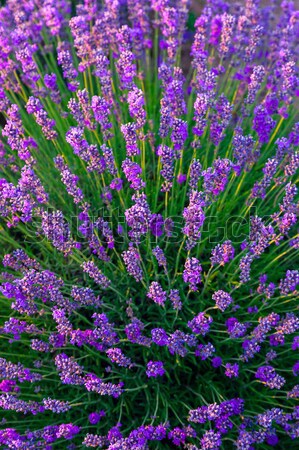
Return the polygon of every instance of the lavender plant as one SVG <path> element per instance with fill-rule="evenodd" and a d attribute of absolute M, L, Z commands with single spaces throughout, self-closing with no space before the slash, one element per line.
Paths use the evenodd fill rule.
<path fill-rule="evenodd" d="M 9 0 L 0 9 L 0 102 L 2 131 L 0 145 L 1 286 L 0 365 L 1 449 L 49 449 L 101 448 L 109 450 L 183 449 L 190 450 L 298 448 L 299 426 L 299 343 L 298 328 L 299 245 L 297 188 L 299 163 L 298 78 L 299 14 L 292 1 L 269 0 L 264 7 L 258 0 L 207 0 L 199 17 L 191 10 L 189 0 L 85 0 L 75 5 L 67 0 Z"/>

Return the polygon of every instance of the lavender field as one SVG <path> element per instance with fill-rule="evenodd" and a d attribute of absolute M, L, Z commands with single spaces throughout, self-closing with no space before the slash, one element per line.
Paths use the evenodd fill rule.
<path fill-rule="evenodd" d="M 299 139 L 299 13 L 293 0 L 192 1 L 178 0 L 7 0 L 0 8 L 0 432 L 0 448 L 18 450 L 84 449 L 123 450 L 284 450 L 299 449 L 299 227 L 298 223 Z"/>

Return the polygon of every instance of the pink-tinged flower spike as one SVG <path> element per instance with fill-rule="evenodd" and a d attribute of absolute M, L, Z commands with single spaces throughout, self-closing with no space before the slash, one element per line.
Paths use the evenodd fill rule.
<path fill-rule="evenodd" d="M 169 432 L 168 435 L 168 439 L 172 441 L 172 443 L 176 446 L 180 446 L 184 444 L 185 444 L 187 437 L 191 437 L 195 438 L 196 437 L 196 433 L 194 429 L 190 426 L 185 426 L 187 427 L 179 428 L 181 427 L 176 427 Z M 185 447 L 184 445 L 184 448 L 188 448 L 187 446 Z"/>
<path fill-rule="evenodd" d="M 81 428 L 78 426 L 74 425 L 71 423 L 67 424 L 62 424 L 58 426 L 57 437 L 57 438 L 61 438 L 62 437 L 67 440 L 71 440 L 80 432 Z"/>
<path fill-rule="evenodd" d="M 239 374 L 239 365 L 235 363 L 236 364 L 227 363 L 225 366 L 225 375 L 230 378 L 237 378 Z"/>
<path fill-rule="evenodd" d="M 263 222 L 262 219 L 257 216 L 251 217 L 250 222 L 250 244 L 249 248 L 256 258 L 262 255 L 262 254 L 269 245 L 272 240 L 276 237 L 274 230 L 271 224 L 266 226 Z"/>
<path fill-rule="evenodd" d="M 275 213 L 272 217 L 274 222 L 276 223 L 281 234 L 281 236 L 278 235 L 277 238 L 276 242 L 277 242 L 283 238 L 283 235 L 287 235 L 292 226 L 297 222 L 296 208 L 295 203 L 290 203 L 292 204 L 287 205 L 288 210 L 286 210 L 280 217 L 279 213 Z M 290 243 L 291 246 L 295 246 L 296 242 L 296 237 L 295 240 Z M 281 205 L 280 204 L 281 211 L 283 211 L 285 206 Z M 287 199 L 287 195 L 286 194 L 285 199 Z"/>
<path fill-rule="evenodd" d="M 135 86 L 128 92 L 128 99 L 129 111 L 132 118 L 136 120 L 136 128 L 138 129 L 143 127 L 146 122 L 146 115 L 145 111 L 143 107 L 145 103 L 144 99 L 144 95 L 142 91 Z"/>
<path fill-rule="evenodd" d="M 74 203 L 78 203 L 82 202 L 84 197 L 83 196 L 82 189 L 78 188 L 76 184 L 79 179 L 79 177 L 73 174 L 70 170 L 68 166 L 64 161 L 62 156 L 57 156 L 54 160 L 56 166 L 59 171 L 60 171 L 61 175 L 62 181 L 66 187 L 68 193 L 74 198 Z"/>
<path fill-rule="evenodd" d="M 255 183 L 252 190 L 251 195 L 252 198 L 264 198 L 266 195 L 267 188 L 270 186 L 278 167 L 279 163 L 279 161 L 275 158 L 269 158 L 263 168 L 263 171 L 264 175 L 262 180 L 260 181 Z"/>
<path fill-rule="evenodd" d="M 84 72 L 87 67 L 91 65 L 93 60 L 92 57 L 91 36 L 90 29 L 90 25 L 87 14 L 83 15 L 79 15 L 72 17 L 69 21 L 69 25 L 72 35 L 74 39 L 74 46 L 76 50 L 77 57 L 81 60 L 79 64 L 78 68 L 80 72 Z"/>
<path fill-rule="evenodd" d="M 62 401 L 49 398 L 44 398 L 43 401 L 43 405 L 45 409 L 45 410 L 49 410 L 55 413 L 63 413 L 69 411 L 71 408 L 69 402 Z"/>
<path fill-rule="evenodd" d="M 163 235 L 164 229 L 163 231 L 164 226 L 164 222 L 163 218 L 161 214 L 152 214 L 150 220 L 149 227 L 151 232 L 154 236 L 159 237 Z"/>
<path fill-rule="evenodd" d="M 7 137 L 7 143 L 13 150 L 17 150 L 19 158 L 25 161 L 31 159 L 30 147 L 36 148 L 37 146 L 35 142 L 32 138 L 28 138 L 24 137 L 25 131 L 23 126 L 19 108 L 16 104 L 12 104 L 6 113 L 8 117 L 5 125 L 2 130 L 2 135 Z"/>
<path fill-rule="evenodd" d="M 161 159 L 162 169 L 160 172 L 165 181 L 163 183 L 161 189 L 162 192 L 166 192 L 170 191 L 171 188 L 173 183 L 174 174 L 174 170 L 175 154 L 173 149 L 163 144 L 159 146 L 157 150 L 157 154 Z"/>
<path fill-rule="evenodd" d="M 52 311 L 52 315 L 54 320 L 56 323 L 56 328 L 58 333 L 68 338 L 68 336 L 72 334 L 73 330 L 72 324 L 66 315 L 65 309 L 54 307 Z"/>
<path fill-rule="evenodd" d="M 84 272 L 85 272 L 92 278 L 93 278 L 96 283 L 100 286 L 105 289 L 108 288 L 111 283 L 111 282 L 98 268 L 92 261 L 86 261 L 88 262 L 84 262 L 81 266 L 82 267 Z"/>
<path fill-rule="evenodd" d="M 107 437 L 105 436 L 100 436 L 95 434 L 87 433 L 84 438 L 83 442 L 82 443 L 85 447 L 89 447 L 96 448 L 96 447 L 101 448 L 110 444 Z"/>
<path fill-rule="evenodd" d="M 195 20 L 195 28 L 196 32 L 195 33 L 194 38 L 191 49 L 191 56 L 193 57 L 192 64 L 195 68 L 199 71 L 206 66 L 206 62 L 208 54 L 205 49 L 207 42 L 209 21 L 209 17 L 203 13 Z"/>
<path fill-rule="evenodd" d="M 136 124 L 131 122 L 123 125 L 121 125 L 121 131 L 124 137 L 126 144 L 126 146 L 127 156 L 131 157 L 137 155 L 141 152 L 140 151 L 137 145 L 137 141 L 138 139 L 137 134 L 136 132 L 137 128 Z"/>
<path fill-rule="evenodd" d="M 216 450 L 220 449 L 222 442 L 221 437 L 221 433 L 218 431 L 210 430 L 205 432 L 203 436 L 200 440 L 202 450 Z"/>
<path fill-rule="evenodd" d="M 147 202 L 147 198 L 145 194 L 141 193 L 142 194 L 136 194 L 132 196 L 132 200 L 136 203 L 133 206 L 125 211 L 125 216 L 128 226 L 132 229 L 127 233 L 134 242 L 139 243 L 141 236 L 146 234 L 149 228 L 151 217 L 151 213 Z"/>
<path fill-rule="evenodd" d="M 57 48 L 57 59 L 58 63 L 62 68 L 63 73 L 63 77 L 67 79 L 67 87 L 71 92 L 75 92 L 79 86 L 79 82 L 77 81 L 78 71 L 74 67 L 71 52 L 67 43 L 62 41 Z"/>
<path fill-rule="evenodd" d="M 103 154 L 107 169 L 113 177 L 117 175 L 117 170 L 115 161 L 113 153 L 113 150 L 109 147 L 106 145 L 104 144 L 100 147 L 103 153 Z"/>
<path fill-rule="evenodd" d="M 167 266 L 167 261 L 164 253 L 162 249 L 158 246 L 156 246 L 152 251 L 153 255 L 156 257 L 158 265 L 161 266 L 166 270 Z"/>
<path fill-rule="evenodd" d="M 132 38 L 133 30 L 127 25 L 122 25 L 118 30 L 116 35 L 118 48 L 120 53 L 127 50 L 128 51 L 132 50 Z"/>
<path fill-rule="evenodd" d="M 202 173 L 204 178 L 204 183 L 203 185 L 204 191 L 207 197 L 211 197 L 213 199 L 219 195 L 220 193 L 224 191 L 227 184 L 232 167 L 232 162 L 228 159 L 223 159 L 219 158 L 214 161 L 212 168 L 210 167 Z"/>
<path fill-rule="evenodd" d="M 217 245 L 212 251 L 211 262 L 213 266 L 217 265 L 218 264 L 222 266 L 223 266 L 235 257 L 234 256 L 235 251 L 230 240 L 229 240 L 227 241 L 226 241 L 222 244 L 217 244 Z"/>
<path fill-rule="evenodd" d="M 64 217 L 62 211 L 56 211 L 52 212 L 42 211 L 41 216 L 42 220 L 41 227 L 43 233 L 49 241 L 51 241 L 53 246 L 62 252 L 66 256 L 72 253 L 73 249 L 78 246 L 76 242 L 72 239 L 71 234 L 70 228 L 68 223 Z"/>
<path fill-rule="evenodd" d="M 46 26 L 49 30 L 52 36 L 60 36 L 64 33 L 67 26 L 67 20 L 66 16 L 70 14 L 70 7 L 69 3 L 63 0 L 55 1 L 57 0 L 49 0 L 41 5 L 44 5 L 38 9 L 44 21 Z"/>
<path fill-rule="evenodd" d="M 184 91 L 184 84 L 185 80 L 181 68 L 175 67 L 172 72 L 170 67 L 162 63 L 158 70 L 158 75 L 162 82 L 162 86 L 164 91 L 164 94 L 160 101 L 161 105 L 160 114 L 160 123 L 159 134 L 161 138 L 168 136 L 171 127 L 172 127 L 175 120 L 180 120 L 177 118 L 186 113 L 186 107 Z M 178 123 L 176 127 L 179 133 Z"/>
<path fill-rule="evenodd" d="M 94 115 L 96 121 L 100 124 L 103 135 L 105 141 L 109 139 L 113 136 L 111 132 L 109 131 L 112 127 L 112 124 L 109 116 L 111 115 L 110 105 L 104 97 L 97 96 L 93 96 L 92 99 L 91 105 Z"/>
<path fill-rule="evenodd" d="M 151 377 L 155 377 L 162 376 L 165 374 L 165 370 L 163 366 L 163 362 L 159 361 L 149 361 L 147 364 L 147 366 L 146 373 L 149 378 Z"/>
<path fill-rule="evenodd" d="M 120 53 L 119 59 L 116 64 L 122 90 L 132 89 L 133 85 L 133 81 L 137 74 L 137 70 L 134 56 L 132 52 L 128 50 L 126 50 Z"/>
<path fill-rule="evenodd" d="M 38 72 L 38 67 L 34 59 L 34 53 L 36 53 L 38 49 L 38 45 L 36 43 L 30 44 L 26 39 L 24 35 L 20 39 L 17 46 L 16 45 L 15 54 L 16 60 L 21 63 L 22 71 L 23 72 L 21 76 L 23 82 L 32 88 L 33 91 L 36 86 L 36 82 L 41 78 Z M 20 28 L 20 33 L 24 34 L 23 33 Z"/>
<path fill-rule="evenodd" d="M 2 380 L 0 383 L 0 391 L 7 393 L 10 392 L 17 392 L 19 391 L 19 387 L 16 385 L 16 381 L 12 380 Z"/>
<path fill-rule="evenodd" d="M 251 265 L 254 260 L 254 256 L 251 254 L 246 254 L 246 255 L 242 257 L 239 264 L 240 272 L 240 281 L 241 283 L 245 283 L 249 281 L 251 278 Z"/>
<path fill-rule="evenodd" d="M 206 204 L 204 199 L 204 195 L 202 192 L 192 191 L 190 195 L 188 207 L 184 208 L 183 213 L 183 217 L 185 221 L 185 225 L 181 231 L 187 236 L 187 241 L 186 246 L 187 250 L 191 250 L 197 243 L 201 236 L 201 229 L 205 219 L 205 214 L 203 208 Z"/>
<path fill-rule="evenodd" d="M 221 37 L 219 49 L 219 53 L 223 56 L 224 56 L 229 52 L 230 46 L 232 40 L 232 36 L 234 31 L 235 19 L 235 17 L 227 13 L 225 13 L 221 15 L 222 26 L 221 33 Z"/>
<path fill-rule="evenodd" d="M 94 75 L 99 78 L 101 89 L 102 94 L 106 101 L 108 105 L 113 105 L 114 101 L 112 89 L 112 77 L 110 69 L 109 70 L 110 63 L 108 59 L 102 50 L 98 50 L 95 54 L 95 68 Z"/>
<path fill-rule="evenodd" d="M 202 136 L 202 135 L 207 124 L 207 118 L 206 118 L 208 110 L 212 103 L 210 98 L 209 97 L 206 93 L 198 93 L 196 99 L 194 103 L 194 119 L 196 123 L 195 127 L 193 129 L 193 133 L 198 136 Z"/>
<path fill-rule="evenodd" d="M 202 335 L 204 336 L 209 332 L 211 323 L 213 322 L 213 320 L 211 316 L 207 315 L 203 312 L 201 312 L 190 321 L 188 322 L 188 326 L 192 331 L 193 333 Z"/>
<path fill-rule="evenodd" d="M 83 161 L 87 162 L 87 171 L 92 172 L 94 171 L 100 174 L 104 172 L 106 168 L 105 158 L 100 154 L 96 145 L 89 145 L 87 141 L 83 137 L 84 128 L 76 127 L 71 127 L 66 134 L 66 140 L 71 146 L 74 150 L 74 153 L 80 157 Z"/>
<path fill-rule="evenodd" d="M 226 322 L 227 331 L 232 339 L 244 336 L 247 330 L 248 326 L 248 324 L 244 324 L 240 322 L 235 318 L 234 317 L 230 317 Z"/>
<path fill-rule="evenodd" d="M 169 298 L 170 300 L 174 309 L 177 310 L 181 310 L 182 308 L 182 302 L 179 293 L 180 292 L 176 289 L 172 289 L 171 291 L 170 289 Z"/>
<path fill-rule="evenodd" d="M 224 403 L 216 404 L 216 403 L 203 406 L 193 410 L 189 411 L 188 421 L 190 422 L 203 424 L 209 421 L 215 421 L 217 428 L 221 429 L 228 417 L 241 414 L 244 409 L 244 401 L 239 398 L 234 398 L 234 399 L 222 402 Z"/>
<path fill-rule="evenodd" d="M 128 0 L 127 2 L 129 18 L 132 24 L 132 29 L 133 47 L 134 51 L 139 57 L 142 55 L 145 48 L 151 48 L 152 42 L 150 38 L 151 32 L 151 26 L 149 18 L 150 16 L 149 12 L 150 8 L 149 1 L 139 0 Z"/>
<path fill-rule="evenodd" d="M 38 271 L 42 268 L 41 267 L 39 263 L 34 259 L 29 257 L 25 252 L 25 251 L 21 249 L 16 249 L 18 250 L 14 250 L 11 254 L 6 254 L 3 258 L 2 263 L 4 267 L 9 267 L 17 271 L 26 272 L 26 270 L 32 268 Z"/>
<path fill-rule="evenodd" d="M 86 89 L 82 89 L 84 90 L 78 90 L 76 94 L 77 94 L 79 104 L 83 114 L 84 121 L 84 125 L 88 128 L 92 130 L 96 130 L 96 125 L 94 122 L 93 115 L 88 92 Z"/>
<path fill-rule="evenodd" d="M 127 367 L 131 368 L 133 365 L 131 359 L 125 356 L 120 348 L 111 348 L 107 350 L 106 353 L 111 362 L 116 363 L 118 366 L 123 367 Z"/>
<path fill-rule="evenodd" d="M 246 98 L 245 101 L 247 104 L 253 104 L 256 98 L 257 94 L 260 89 L 265 76 L 265 71 L 264 67 L 260 65 L 261 66 L 254 66 L 253 71 L 250 77 L 250 81 L 248 87 L 248 93 Z"/>
<path fill-rule="evenodd" d="M 84 379 L 82 375 L 83 373 L 83 368 L 77 363 L 73 357 L 68 357 L 64 352 L 55 356 L 55 365 L 57 369 L 58 373 L 63 384 L 78 385 L 84 385 Z"/>
<path fill-rule="evenodd" d="M 145 327 L 143 323 L 139 320 L 137 318 L 133 318 L 130 323 L 126 326 L 124 330 L 127 336 L 127 338 L 130 342 L 135 343 L 136 343 L 143 346 L 150 347 L 151 343 L 151 339 L 143 335 L 142 334 L 142 330 L 143 331 Z"/>
<path fill-rule="evenodd" d="M 153 300 L 153 301 L 159 305 L 164 306 L 165 302 L 167 298 L 167 293 L 164 291 L 163 290 L 161 286 L 158 282 L 152 282 L 149 287 L 149 292 L 148 290 L 147 297 L 148 297 Z"/>
<path fill-rule="evenodd" d="M 16 340 L 20 340 L 22 332 L 23 333 L 30 334 L 34 333 L 37 334 L 41 334 L 42 332 L 36 325 L 32 324 L 27 324 L 27 322 L 26 321 L 22 321 L 13 317 L 9 317 L 11 318 L 7 321 L 5 321 L 3 326 L 1 329 L 2 333 L 7 334 L 12 334 L 13 336 L 12 340 L 10 341 Z"/>
<path fill-rule="evenodd" d="M 218 290 L 212 295 L 212 299 L 215 301 L 216 305 L 220 310 L 220 311 L 224 312 L 229 306 L 233 301 L 232 297 L 227 293 L 222 290 Z"/>
<path fill-rule="evenodd" d="M 43 408 L 39 403 L 35 401 L 31 401 L 27 402 L 18 398 L 18 397 L 9 393 L 3 393 L 5 394 L 0 394 L 0 407 L 5 410 L 9 410 L 19 412 L 26 414 L 30 413 L 34 415 L 39 414 L 37 413 L 43 412 Z"/>
<path fill-rule="evenodd" d="M 292 389 L 293 390 L 288 391 L 287 394 L 287 399 L 294 398 L 299 398 L 299 385 L 295 385 Z"/>
<path fill-rule="evenodd" d="M 16 186 L 11 183 L 8 183 L 4 178 L 0 179 L 0 213 L 2 217 L 8 217 L 11 215 L 10 220 L 7 225 L 10 227 L 15 226 L 21 221 L 26 222 L 30 222 L 34 211 L 39 205 L 39 203 L 46 203 L 48 199 L 48 195 L 45 191 L 39 179 L 36 175 L 31 164 L 28 164 L 22 167 L 21 176 Z"/>
<path fill-rule="evenodd" d="M 249 40 L 248 45 L 245 49 L 244 56 L 244 60 L 247 61 L 252 61 L 259 50 L 261 42 L 265 32 L 264 27 L 264 26 L 257 24 L 259 25 L 253 26 L 255 27 L 251 26 L 250 32 L 250 36 Z"/>
<path fill-rule="evenodd" d="M 7 96 L 5 92 L 5 90 L 0 87 L 0 111 L 2 112 L 7 111 L 10 105 L 10 101 Z"/>
<path fill-rule="evenodd" d="M 114 398 L 117 398 L 122 394 L 123 390 L 123 385 L 125 385 L 121 382 L 117 384 L 109 383 L 111 382 L 107 383 L 104 382 L 94 374 L 90 373 L 86 375 L 85 379 L 85 383 L 84 383 L 87 390 L 87 391 L 92 392 L 98 393 L 100 395 L 106 395 L 110 396 Z"/>
<path fill-rule="evenodd" d="M 286 381 L 283 377 L 277 374 L 275 370 L 272 366 L 268 365 L 268 366 L 260 366 L 256 372 L 255 377 L 271 389 L 281 389 L 285 383 Z"/>
<path fill-rule="evenodd" d="M 287 270 L 285 278 L 280 281 L 279 288 L 281 295 L 288 295 L 288 294 L 296 291 L 296 289 L 299 284 L 299 271 L 297 270 Z"/>
<path fill-rule="evenodd" d="M 282 202 L 279 206 L 281 211 L 286 212 L 295 212 L 297 207 L 296 203 L 293 201 L 298 191 L 296 184 L 288 183 L 285 188 L 285 194 L 283 198 Z"/>
<path fill-rule="evenodd" d="M 273 296 L 276 289 L 276 287 L 275 283 L 271 282 L 267 285 L 266 283 L 267 277 L 267 275 L 261 275 L 259 278 L 259 284 L 257 288 L 257 292 L 260 294 L 264 294 L 266 298 L 270 299 Z"/>
<path fill-rule="evenodd" d="M 281 70 L 282 77 L 281 94 L 286 104 L 289 105 L 293 103 L 294 93 L 299 86 L 298 70 L 297 66 L 297 62 L 292 57 L 282 65 Z"/>
<path fill-rule="evenodd" d="M 186 140 L 188 136 L 188 126 L 187 122 L 180 119 L 174 118 L 172 122 L 172 131 L 171 138 L 176 155 L 177 158 L 181 158 L 181 153 L 183 149 L 184 145 L 184 143 Z"/>
<path fill-rule="evenodd" d="M 142 179 L 141 177 L 142 173 L 142 170 L 140 166 L 136 163 L 127 158 L 122 163 L 122 168 L 128 181 L 131 183 L 129 187 L 135 190 L 141 190 L 144 186 L 145 188 L 145 183 Z"/>
<path fill-rule="evenodd" d="M 267 112 L 264 106 L 260 105 L 256 107 L 254 111 L 253 128 L 257 133 L 259 138 L 260 143 L 267 143 L 269 140 L 276 123 Z"/>
<path fill-rule="evenodd" d="M 105 313 L 100 314 L 95 312 L 92 316 L 94 323 L 95 328 L 92 333 L 94 338 L 101 341 L 101 351 L 106 351 L 109 347 L 117 345 L 119 341 L 117 334 L 114 330 L 114 324 L 109 322 L 108 318 Z"/>
<path fill-rule="evenodd" d="M 143 271 L 141 267 L 140 255 L 139 254 L 138 250 L 135 248 L 133 243 L 128 244 L 130 245 L 128 250 L 123 252 L 122 254 L 127 270 L 130 275 L 134 277 L 137 282 L 141 281 L 143 278 Z"/>
<path fill-rule="evenodd" d="M 209 343 L 205 345 L 201 344 L 198 345 L 195 351 L 195 356 L 199 357 L 202 359 L 200 360 L 205 360 L 211 357 L 215 351 L 215 347 L 210 343 Z"/>
<path fill-rule="evenodd" d="M 202 167 L 200 161 L 194 158 L 190 166 L 190 174 L 189 185 L 192 190 L 197 190 L 199 179 L 201 175 L 202 171 Z"/>
<path fill-rule="evenodd" d="M 289 159 L 288 163 L 286 164 L 284 168 L 284 172 L 285 176 L 291 176 L 295 174 L 299 167 L 299 152 L 294 152 Z"/>
<path fill-rule="evenodd" d="M 30 347 L 34 350 L 43 353 L 49 353 L 50 351 L 50 346 L 48 343 L 38 339 L 33 339 L 32 338 Z"/>
<path fill-rule="evenodd" d="M 167 50 L 168 61 L 170 64 L 174 63 L 177 50 L 179 44 L 177 31 L 179 23 L 178 21 L 179 17 L 178 16 L 178 12 L 176 8 L 167 6 L 167 4 L 160 9 L 159 8 L 160 22 L 161 32 L 165 39 L 163 43 Z"/>
<path fill-rule="evenodd" d="M 166 346 L 168 343 L 168 337 L 166 331 L 162 328 L 156 328 L 151 330 L 152 341 L 157 345 L 160 346 Z"/>
<path fill-rule="evenodd" d="M 57 84 L 57 79 L 56 74 L 53 73 L 49 74 L 45 74 L 44 79 L 44 83 L 49 92 L 51 100 L 58 105 L 61 103 L 61 97 Z"/>
<path fill-rule="evenodd" d="M 171 355 L 175 354 L 184 357 L 189 353 L 189 351 L 186 347 L 186 345 L 191 347 L 195 347 L 197 344 L 197 339 L 195 335 L 193 334 L 188 334 L 183 332 L 179 330 L 177 330 L 169 336 L 167 344 L 168 349 Z"/>
<path fill-rule="evenodd" d="M 241 127 L 236 127 L 234 131 L 234 135 L 232 143 L 233 149 L 233 156 L 235 165 L 234 169 L 241 171 L 241 169 L 246 168 L 250 165 L 256 161 L 259 155 L 259 150 L 254 148 L 255 141 L 251 135 L 244 135 Z"/>
<path fill-rule="evenodd" d="M 22 167 L 21 176 L 18 183 L 18 186 L 23 193 L 30 192 L 36 199 L 40 203 L 46 203 L 48 200 L 48 195 L 45 190 L 40 180 L 34 171 L 32 164 L 27 164 Z"/>
<path fill-rule="evenodd" d="M 29 368 L 26 368 L 20 363 L 15 364 L 9 361 L 4 358 L 0 358 L 0 368 L 1 378 L 6 379 L 13 380 L 17 380 L 21 383 L 25 382 L 34 383 L 41 380 L 42 378 L 41 374 L 32 372 Z"/>
<path fill-rule="evenodd" d="M 42 104 L 38 98 L 30 96 L 26 105 L 26 109 L 29 114 L 33 114 L 36 120 L 37 124 L 41 126 L 46 139 L 51 140 L 55 139 L 57 137 L 57 133 L 54 129 L 55 123 L 55 119 L 49 119 L 47 113 L 43 108 Z"/>
<path fill-rule="evenodd" d="M 210 135 L 211 139 L 215 146 L 218 146 L 224 137 L 225 130 L 228 126 L 232 116 L 232 107 L 227 99 L 223 93 L 218 98 L 216 102 L 214 107 L 214 111 L 211 116 L 210 129 Z"/>
<path fill-rule="evenodd" d="M 201 282 L 201 276 L 202 268 L 197 258 L 191 257 L 193 258 L 188 257 L 186 260 L 183 273 L 183 279 L 185 283 L 189 283 L 189 287 L 191 291 L 195 291 L 199 290 L 197 285 Z"/>

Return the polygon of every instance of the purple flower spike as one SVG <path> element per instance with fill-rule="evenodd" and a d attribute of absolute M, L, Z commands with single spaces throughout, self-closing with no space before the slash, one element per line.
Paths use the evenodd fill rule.
<path fill-rule="evenodd" d="M 146 373 L 149 378 L 151 377 L 155 377 L 162 376 L 165 374 L 165 369 L 164 371 L 163 363 L 160 361 L 149 361 L 147 364 L 147 368 Z"/>

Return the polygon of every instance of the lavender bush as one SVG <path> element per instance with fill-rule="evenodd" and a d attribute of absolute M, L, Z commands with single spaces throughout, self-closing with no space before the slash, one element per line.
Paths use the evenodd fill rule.
<path fill-rule="evenodd" d="M 101 448 L 109 450 L 183 449 L 190 450 L 298 448 L 299 430 L 299 322 L 298 309 L 299 263 L 298 202 L 297 189 L 299 161 L 298 76 L 299 13 L 291 0 L 270 0 L 264 8 L 257 0 L 231 1 L 207 0 L 200 17 L 193 14 L 188 0 L 87 0 L 75 5 L 68 0 L 8 0 L 0 10 L 0 104 L 2 129 L 0 147 L 1 320 L 0 395 L 1 416 L 0 445 L 3 449 L 52 449 Z"/>

